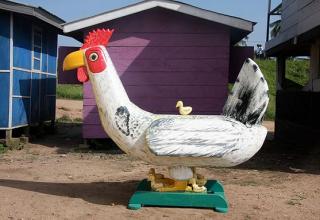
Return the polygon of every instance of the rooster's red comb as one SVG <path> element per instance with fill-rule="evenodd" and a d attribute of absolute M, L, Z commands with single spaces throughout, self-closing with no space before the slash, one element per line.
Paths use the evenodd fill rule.
<path fill-rule="evenodd" d="M 90 34 L 88 34 L 85 39 L 82 47 L 81 47 L 82 49 L 94 46 L 98 46 L 100 45 L 107 46 L 108 42 L 111 37 L 114 30 L 106 29 L 98 29 L 88 33 Z"/>

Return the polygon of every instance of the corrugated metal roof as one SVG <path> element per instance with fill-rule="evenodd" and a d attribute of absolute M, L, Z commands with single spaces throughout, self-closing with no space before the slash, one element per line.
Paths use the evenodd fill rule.
<path fill-rule="evenodd" d="M 62 24 L 66 22 L 65 21 L 57 16 L 42 8 L 14 2 L 12 1 L 4 0 L 0 0 L 0 9 L 3 10 L 18 13 L 32 16 L 37 18 L 59 29 L 62 29 Z"/>
<path fill-rule="evenodd" d="M 207 20 L 223 24 L 231 27 L 237 29 L 245 31 L 252 32 L 253 30 L 253 26 L 257 23 L 240 18 L 219 13 L 196 7 L 191 5 L 176 1 L 164 0 L 147 0 L 138 3 L 114 10 L 109 11 L 93 16 L 81 19 L 64 24 L 63 26 L 64 33 L 69 33 L 74 32 L 98 24 L 109 21 L 126 16 L 143 11 L 157 7 L 165 8 L 166 9 L 175 11 L 197 17 Z"/>

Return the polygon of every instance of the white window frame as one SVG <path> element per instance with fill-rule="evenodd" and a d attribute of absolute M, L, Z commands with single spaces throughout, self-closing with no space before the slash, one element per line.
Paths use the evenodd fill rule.
<path fill-rule="evenodd" d="M 32 71 L 35 72 L 42 72 L 42 58 L 43 46 L 42 48 L 43 40 L 43 34 L 42 29 L 36 26 L 33 26 L 32 31 Z M 40 38 L 41 42 L 39 43 L 42 45 L 36 45 L 34 41 L 35 40 L 35 36 L 37 32 L 40 33 Z M 40 58 L 34 56 L 35 52 L 35 48 L 40 48 Z M 37 60 L 40 62 L 39 69 L 35 69 L 34 66 L 34 61 Z"/>

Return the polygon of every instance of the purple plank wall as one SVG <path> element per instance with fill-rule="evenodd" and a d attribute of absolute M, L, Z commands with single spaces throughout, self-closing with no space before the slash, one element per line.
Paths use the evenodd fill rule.
<path fill-rule="evenodd" d="M 77 47 L 59 47 L 58 60 L 58 83 L 61 84 L 80 84 L 80 83 L 77 79 L 76 70 L 66 71 L 64 73 L 63 68 L 63 61 L 66 56 L 70 53 L 80 49 Z"/>
<path fill-rule="evenodd" d="M 239 47 L 235 46 L 230 48 L 230 59 L 229 78 L 229 83 L 234 83 L 245 60 L 245 59 L 249 58 L 253 59 L 254 55 L 254 47 Z"/>
<path fill-rule="evenodd" d="M 131 100 L 140 107 L 150 112 L 159 113 L 177 114 L 175 107 L 177 100 L 183 100 L 185 104 L 193 107 L 195 114 L 220 114 L 226 99 L 229 68 L 230 38 L 229 28 L 223 25 L 211 22 L 186 15 L 158 8 L 139 13 L 96 26 L 84 31 L 87 32 L 95 28 L 114 28 L 115 32 L 107 48 Z M 84 115 L 83 138 L 106 138 L 105 134 L 101 127 L 97 110 L 90 83 L 84 83 Z"/>

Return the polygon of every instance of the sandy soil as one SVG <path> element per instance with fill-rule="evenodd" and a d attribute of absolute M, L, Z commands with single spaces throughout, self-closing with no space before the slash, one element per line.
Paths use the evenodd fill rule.
<path fill-rule="evenodd" d="M 58 124 L 58 133 L 54 135 L 47 135 L 33 140 L 20 151 L 10 151 L 0 156 L 0 219 L 133 219 L 276 219 L 320 219 L 320 146 L 297 146 L 271 141 L 267 141 L 260 152 L 248 162 L 236 168 L 228 169 L 202 168 L 198 171 L 211 179 L 218 179 L 223 183 L 231 210 L 226 214 L 221 214 L 205 209 L 194 209 L 145 207 L 137 211 L 128 210 L 126 206 L 139 181 L 143 179 L 151 166 L 140 161 L 134 160 L 114 149 L 108 149 L 103 152 L 92 151 L 81 146 L 81 126 L 72 124 Z M 157 171 L 166 173 L 166 169 L 162 167 L 156 167 Z M 70 104 L 65 107 L 69 108 L 75 106 Z"/>
<path fill-rule="evenodd" d="M 82 117 L 83 101 L 77 100 L 73 100 L 57 99 L 56 104 L 56 118 L 66 117 L 72 119 L 81 119 Z"/>

